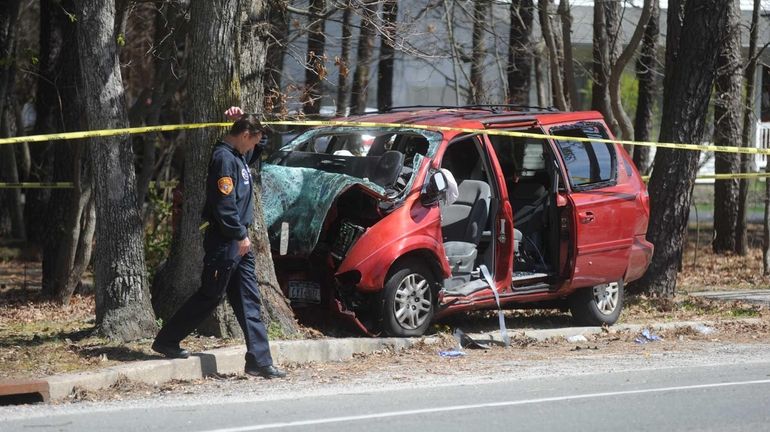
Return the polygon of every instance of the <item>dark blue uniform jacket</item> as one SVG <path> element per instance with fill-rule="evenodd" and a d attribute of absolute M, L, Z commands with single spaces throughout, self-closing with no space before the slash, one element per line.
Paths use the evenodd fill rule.
<path fill-rule="evenodd" d="M 204 209 L 204 217 L 223 238 L 233 240 L 243 240 L 247 235 L 247 229 L 253 221 L 253 198 L 252 194 L 253 182 L 249 168 L 252 163 L 259 160 L 261 152 L 259 148 L 242 155 L 229 144 L 220 140 L 215 146 L 210 161 L 206 183 L 206 201 Z"/>

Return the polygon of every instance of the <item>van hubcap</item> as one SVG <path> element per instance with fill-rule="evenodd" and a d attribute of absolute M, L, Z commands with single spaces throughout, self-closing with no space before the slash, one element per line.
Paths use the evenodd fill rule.
<path fill-rule="evenodd" d="M 403 328 L 412 330 L 418 328 L 428 319 L 432 306 L 431 291 L 427 280 L 419 274 L 413 273 L 405 277 L 400 283 L 395 293 L 394 312 L 396 319 Z"/>
<path fill-rule="evenodd" d="M 603 315 L 611 315 L 615 310 L 618 304 L 619 286 L 617 282 L 613 282 L 608 284 L 600 285 L 593 287 L 594 300 L 597 306 L 597 308 Z"/>

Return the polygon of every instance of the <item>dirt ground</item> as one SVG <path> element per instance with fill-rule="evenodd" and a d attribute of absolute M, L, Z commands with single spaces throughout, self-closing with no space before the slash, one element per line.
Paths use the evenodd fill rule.
<path fill-rule="evenodd" d="M 125 344 L 113 343 L 94 335 L 94 300 L 92 295 L 75 295 L 69 305 L 60 306 L 40 298 L 40 262 L 12 259 L 0 262 L 0 378 L 40 377 L 53 374 L 94 369 L 130 361 L 160 358 L 150 350 L 148 340 Z M 683 268 L 678 280 L 679 294 L 674 299 L 664 300 L 639 296 L 628 298 L 620 323 L 646 323 L 688 320 L 707 320 L 720 322 L 716 336 L 709 338 L 695 334 L 664 334 L 664 342 L 648 345 L 653 350 L 699 338 L 751 342 L 757 340 L 767 341 L 770 336 L 770 314 L 767 308 L 748 303 L 714 301 L 688 296 L 687 292 L 708 290 L 753 289 L 770 288 L 770 279 L 761 275 L 761 251 L 755 247 L 747 257 L 713 255 L 708 246 L 708 230 L 702 230 L 698 243 L 693 233 L 684 255 Z M 570 314 L 556 310 L 523 310 L 505 312 L 508 329 L 549 328 L 571 326 Z M 453 328 L 460 327 L 467 332 L 490 331 L 496 329 L 497 321 L 495 312 L 472 312 L 436 324 L 431 332 L 449 340 Z M 575 347 L 563 341 L 537 342 L 517 341 L 519 347 L 514 353 L 523 356 L 551 356 L 561 352 L 576 353 Z M 638 335 L 619 334 L 609 331 L 578 350 L 600 350 L 625 349 Z M 239 344 L 240 340 L 191 336 L 184 341 L 185 347 L 197 351 Z M 763 324 L 748 328 L 727 322 L 739 318 L 759 318 Z M 418 349 L 399 354 L 398 358 L 414 356 L 417 362 L 422 351 Z M 480 355 L 496 355 L 497 347 Z M 435 356 L 435 347 L 430 348 L 430 356 Z M 467 360 L 455 359 L 460 366 Z M 323 370 L 318 365 L 313 370 Z"/>

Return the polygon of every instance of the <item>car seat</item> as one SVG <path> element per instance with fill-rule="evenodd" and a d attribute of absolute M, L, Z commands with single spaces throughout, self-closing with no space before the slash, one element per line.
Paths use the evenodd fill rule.
<path fill-rule="evenodd" d="M 404 154 L 398 151 L 386 151 L 380 158 L 370 177 L 370 181 L 371 181 L 385 188 L 388 188 L 393 186 L 398 178 L 404 165 Z"/>
<path fill-rule="evenodd" d="M 442 229 L 445 252 L 453 273 L 470 273 L 473 269 L 477 254 L 477 247 L 488 218 L 491 196 L 491 190 L 487 183 L 475 180 L 463 180 L 458 187 L 458 197 L 455 202 L 442 208 Z"/>

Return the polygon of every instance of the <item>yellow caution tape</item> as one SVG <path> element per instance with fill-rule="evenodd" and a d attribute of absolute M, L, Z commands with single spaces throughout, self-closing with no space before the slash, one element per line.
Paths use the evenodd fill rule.
<path fill-rule="evenodd" d="M 304 120 L 302 121 L 267 121 L 262 124 L 269 125 L 296 126 L 328 126 L 374 128 L 406 128 L 437 131 L 452 131 L 473 134 L 559 140 L 583 142 L 614 143 L 626 145 L 667 148 L 683 150 L 720 152 L 770 155 L 770 149 L 761 149 L 750 147 L 718 146 L 705 144 L 663 143 L 659 142 L 573 137 L 494 129 L 468 128 L 414 124 L 388 123 L 354 121 L 316 120 Z M 39 142 L 113 136 L 216 127 L 228 128 L 232 123 L 198 123 L 194 124 L 186 124 L 154 126 L 105 130 L 60 133 L 7 138 L 0 139 L 0 145 L 30 142 Z"/>
<path fill-rule="evenodd" d="M 13 144 L 29 142 L 40 142 L 79 139 L 98 137 L 104 137 L 147 133 L 156 132 L 164 132 L 180 130 L 220 127 L 230 127 L 233 123 L 198 123 L 194 124 L 184 124 L 153 126 L 117 129 L 71 132 L 24 136 L 0 139 L 0 145 L 7 144 Z"/>

